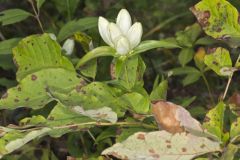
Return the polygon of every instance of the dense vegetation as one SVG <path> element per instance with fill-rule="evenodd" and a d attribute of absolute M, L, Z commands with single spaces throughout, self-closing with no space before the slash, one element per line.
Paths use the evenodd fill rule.
<path fill-rule="evenodd" d="M 236 0 L 138 0 L 27 0 L 0 0 L 0 115 L 0 158 L 7 160 L 18 160 L 99 159 L 109 159 L 184 160 L 240 160 L 239 146 L 240 128 L 239 110 L 240 106 L 239 79 L 240 57 L 239 53 L 240 39 L 240 21 L 239 16 L 240 2 Z"/>

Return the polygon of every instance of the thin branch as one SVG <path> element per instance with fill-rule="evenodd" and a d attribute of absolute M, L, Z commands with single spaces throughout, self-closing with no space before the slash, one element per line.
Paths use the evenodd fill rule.
<path fill-rule="evenodd" d="M 37 21 L 40 27 L 42 32 L 44 33 L 43 25 L 42 24 L 40 18 L 40 14 L 39 10 L 37 11 L 34 5 L 34 4 L 33 0 L 29 0 L 30 3 L 34 12 L 35 16 L 34 17 Z"/>
<path fill-rule="evenodd" d="M 234 70 L 229 77 L 227 84 L 225 88 L 224 94 L 223 95 L 222 100 L 224 100 L 226 96 L 229 89 L 229 87 L 231 83 L 234 72 Z M 237 59 L 235 63 L 235 68 L 240 59 L 240 54 L 239 54 Z"/>

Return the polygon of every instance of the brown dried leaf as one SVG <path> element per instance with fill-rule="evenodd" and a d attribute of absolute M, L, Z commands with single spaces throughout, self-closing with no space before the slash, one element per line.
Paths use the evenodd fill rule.
<path fill-rule="evenodd" d="M 190 131 L 196 131 L 203 132 L 203 130 L 200 123 L 192 117 L 188 111 L 182 107 L 178 105 L 174 104 L 170 102 L 161 101 L 157 101 L 157 102 L 152 104 L 152 112 L 157 122 L 162 129 L 166 130 L 171 133 L 179 133 L 185 131 L 185 130 Z"/>

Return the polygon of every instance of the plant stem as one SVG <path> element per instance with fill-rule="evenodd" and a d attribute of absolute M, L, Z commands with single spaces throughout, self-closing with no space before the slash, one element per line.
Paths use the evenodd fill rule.
<path fill-rule="evenodd" d="M 153 129 L 158 129 L 158 127 L 151 125 L 138 122 L 119 122 L 115 123 L 99 122 L 87 122 L 85 123 L 76 124 L 61 126 L 53 127 L 53 129 L 60 129 L 72 127 L 82 126 L 89 125 L 104 126 L 115 126 L 113 125 L 118 126 L 142 126 L 146 128 Z"/>
<path fill-rule="evenodd" d="M 227 94 L 230 84 L 231 83 L 234 72 L 234 70 L 229 77 L 227 84 L 225 88 L 224 94 L 223 95 L 222 100 L 224 100 Z M 235 68 L 240 59 L 240 54 L 239 54 L 237 59 L 235 63 Z"/>
<path fill-rule="evenodd" d="M 39 12 L 40 14 L 39 10 L 37 11 L 34 5 L 34 2 L 31 0 L 29 0 L 30 3 L 34 12 L 35 16 L 34 17 L 37 21 L 40 27 L 42 32 L 44 33 L 44 31 L 43 26 L 39 17 L 40 16 Z"/>
<path fill-rule="evenodd" d="M 213 105 L 215 104 L 214 98 L 212 92 L 210 88 L 210 86 L 207 80 L 205 75 L 203 74 L 205 73 L 201 73 L 203 79 L 205 83 L 209 93 L 209 97 Z"/>

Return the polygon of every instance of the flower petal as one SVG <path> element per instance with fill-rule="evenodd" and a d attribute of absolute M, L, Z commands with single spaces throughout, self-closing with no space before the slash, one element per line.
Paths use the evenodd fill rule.
<path fill-rule="evenodd" d="M 140 43 L 143 31 L 141 23 L 137 22 L 136 23 L 135 22 L 133 26 L 132 24 L 132 26 L 129 30 L 127 34 L 127 37 L 130 43 L 131 47 L 132 50 L 134 48 Z"/>
<path fill-rule="evenodd" d="M 123 55 L 127 55 L 125 54 L 129 53 L 130 49 L 130 45 L 128 39 L 126 37 L 122 36 L 120 37 L 119 38 L 117 42 L 115 47 L 118 54 Z"/>
<path fill-rule="evenodd" d="M 118 26 L 114 23 L 110 23 L 108 27 L 109 27 L 109 29 L 111 40 L 113 43 L 114 45 L 116 41 L 122 34 L 122 33 Z"/>
<path fill-rule="evenodd" d="M 129 13 L 126 9 L 121 9 L 123 10 L 120 10 L 119 14 L 118 14 L 116 22 L 119 27 L 124 35 L 126 35 L 128 31 L 132 24 L 131 17 Z"/>
<path fill-rule="evenodd" d="M 109 30 L 108 28 L 109 24 L 108 20 L 103 17 L 99 17 L 98 22 L 98 26 L 99 32 L 101 36 L 105 43 L 106 43 L 112 47 L 113 47 L 113 42 L 111 40 Z"/>
<path fill-rule="evenodd" d="M 67 39 L 64 43 L 62 47 L 63 51 L 64 49 L 66 53 L 66 55 L 71 55 L 73 51 L 75 43 L 74 44 L 74 40 L 70 39 Z"/>

